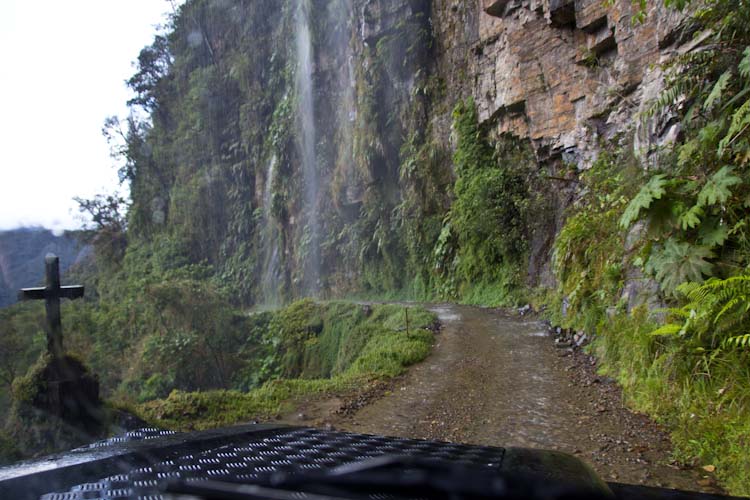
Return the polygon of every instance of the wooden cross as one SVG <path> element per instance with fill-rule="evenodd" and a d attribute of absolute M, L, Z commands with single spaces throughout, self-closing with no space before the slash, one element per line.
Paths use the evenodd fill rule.
<path fill-rule="evenodd" d="M 50 253 L 45 257 L 46 277 L 46 286 L 37 288 L 25 288 L 19 291 L 18 300 L 45 300 L 47 327 L 47 343 L 48 351 L 53 357 L 60 359 L 63 353 L 62 342 L 62 331 L 60 307 L 60 298 L 76 299 L 84 296 L 84 286 L 60 286 L 59 257 Z"/>

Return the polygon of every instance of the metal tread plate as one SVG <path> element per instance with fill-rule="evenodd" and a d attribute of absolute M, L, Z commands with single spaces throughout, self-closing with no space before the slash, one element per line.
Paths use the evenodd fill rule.
<path fill-rule="evenodd" d="M 144 499 L 161 499 L 160 488 L 169 479 L 182 479 L 187 481 L 216 480 L 238 480 L 251 482 L 260 475 L 278 471 L 313 470 L 333 467 L 347 463 L 388 455 L 405 456 L 427 460 L 446 461 L 450 463 L 499 470 L 506 450 L 499 448 L 356 434 L 303 428 L 299 429 L 286 429 L 272 435 L 258 438 L 245 437 L 235 442 L 196 452 L 183 454 L 120 474 L 100 478 L 72 487 L 69 491 L 48 493 L 41 496 L 42 500 Z M 151 439 L 159 436 L 159 429 L 145 429 L 126 436 L 91 445 L 99 448 L 120 443 L 125 439 Z"/>

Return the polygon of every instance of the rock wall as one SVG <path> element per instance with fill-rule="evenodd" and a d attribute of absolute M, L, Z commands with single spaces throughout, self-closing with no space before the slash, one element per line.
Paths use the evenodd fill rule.
<path fill-rule="evenodd" d="M 563 221 L 563 211 L 577 195 L 575 172 L 588 168 L 596 158 L 603 143 L 618 140 L 632 144 L 635 153 L 645 159 L 659 146 L 677 137 L 679 129 L 670 116 L 659 116 L 646 120 L 639 114 L 662 89 L 663 75 L 659 66 L 678 51 L 689 50 L 693 45 L 686 42 L 692 34 L 683 14 L 666 9 L 661 2 L 650 3 L 642 23 L 635 19 L 634 3 L 629 0 L 615 0 L 608 6 L 601 0 L 434 0 L 432 9 L 437 56 L 437 71 L 445 80 L 450 98 L 469 95 L 474 97 L 481 121 L 496 136 L 507 134 L 531 141 L 541 170 L 550 181 L 549 195 L 554 209 L 545 223 L 546 229 L 534 234 L 528 280 L 533 284 L 554 284 L 548 264 L 552 242 Z M 438 135 L 450 136 L 450 106 L 437 107 L 432 119 Z"/>
<path fill-rule="evenodd" d="M 592 164 L 604 142 L 629 141 L 643 156 L 680 133 L 670 116 L 658 116 L 643 124 L 636 118 L 646 102 L 658 94 L 663 76 L 656 65 L 689 46 L 682 43 L 690 33 L 678 15 L 652 5 L 642 24 L 634 23 L 631 0 L 616 0 L 608 7 L 599 0 L 296 0 L 255 2 L 191 0 L 182 6 L 173 32 L 146 50 L 143 66 L 131 81 L 145 82 L 136 101 L 152 112 L 152 126 L 137 131 L 132 142 L 130 235 L 158 248 L 173 247 L 190 261 L 211 263 L 243 303 L 281 303 L 303 295 L 342 295 L 354 291 L 418 290 L 422 294 L 457 295 L 459 285 L 447 269 L 460 261 L 460 244 L 446 243 L 445 266 L 435 264 L 439 235 L 453 237 L 449 223 L 456 179 L 453 158 L 458 139 L 452 113 L 458 102 L 473 96 L 483 134 L 500 149 L 509 141 L 529 152 L 521 168 L 530 171 L 524 187 L 535 205 L 534 215 L 517 222 L 529 244 L 528 285 L 555 285 L 550 268 L 551 247 L 568 207 L 578 194 L 577 173 Z M 168 55 L 156 80 L 151 79 L 153 54 Z M 489 266 L 513 266 L 513 286 L 517 286 L 516 266 L 495 256 Z M 477 276 L 460 278 L 470 287 Z"/>
<path fill-rule="evenodd" d="M 690 31 L 683 23 L 684 17 L 657 4 L 651 4 L 643 22 L 636 21 L 632 3 L 628 0 L 617 0 L 609 7 L 600 0 L 562 0 L 540 1 L 479 0 L 472 2 L 436 0 L 433 18 L 441 54 L 443 73 L 449 73 L 451 67 L 460 67 L 464 76 L 460 82 L 450 82 L 455 90 L 472 93 L 478 106 L 481 120 L 492 123 L 495 131 L 528 138 L 533 142 L 540 162 L 563 156 L 566 160 L 583 159 L 584 168 L 596 150 L 599 137 L 610 138 L 630 125 L 644 98 L 652 98 L 662 76 L 656 65 L 664 62 L 681 46 Z"/>

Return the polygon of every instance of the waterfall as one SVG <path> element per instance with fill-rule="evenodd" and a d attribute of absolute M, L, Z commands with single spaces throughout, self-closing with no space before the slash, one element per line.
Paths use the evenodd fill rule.
<path fill-rule="evenodd" d="M 304 279 L 304 294 L 315 296 L 319 290 L 320 268 L 320 232 L 317 203 L 319 190 L 319 177 L 316 153 L 315 113 L 313 95 L 313 58 L 310 29 L 310 7 L 309 0 L 299 0 L 295 16 L 297 66 L 296 79 L 300 140 L 300 148 L 305 186 L 306 235 L 304 239 L 307 246 Z"/>
<path fill-rule="evenodd" d="M 281 277 L 279 240 L 277 226 L 272 219 L 272 190 L 276 169 L 277 157 L 274 153 L 268 162 L 263 195 L 263 218 L 264 226 L 263 240 L 265 265 L 261 284 L 264 302 L 266 306 L 277 307 L 281 305 L 280 295 Z"/>

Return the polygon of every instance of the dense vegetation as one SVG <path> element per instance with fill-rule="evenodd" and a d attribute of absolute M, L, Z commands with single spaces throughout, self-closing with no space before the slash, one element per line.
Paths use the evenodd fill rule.
<path fill-rule="evenodd" d="M 244 313 L 251 305 L 285 303 L 304 295 L 337 296 L 348 294 L 452 300 L 497 305 L 536 299 L 558 325 L 589 333 L 603 370 L 620 382 L 631 405 L 654 415 L 672 429 L 678 458 L 713 465 L 732 492 L 750 494 L 750 362 L 749 309 L 750 11 L 741 0 L 712 0 L 694 8 L 692 30 L 707 37 L 699 47 L 670 62 L 665 91 L 640 118 L 645 123 L 669 118 L 682 126 L 677 141 L 650 152 L 635 150 L 637 126 L 605 142 L 591 169 L 564 163 L 565 181 L 577 182 L 576 197 L 554 242 L 552 265 L 556 288 L 528 288 L 534 237 L 547 212 L 551 190 L 528 142 L 492 132 L 492 123 L 480 123 L 473 99 L 448 95 L 433 65 L 429 2 L 409 2 L 410 10 L 389 31 L 359 34 L 351 9 L 367 9 L 364 2 L 296 2 L 217 2 L 190 0 L 179 9 L 164 32 L 141 52 L 131 85 L 135 113 L 127 120 L 109 119 L 105 129 L 122 164 L 121 177 L 130 187 L 129 201 L 106 195 L 80 203 L 95 221 L 89 235 L 96 264 L 75 271 L 88 288 L 88 300 L 64 305 L 66 343 L 99 374 L 107 396 L 123 401 L 150 420 L 178 428 L 201 428 L 274 413 L 290 398 L 351 387 L 365 378 L 393 376 L 428 352 L 431 336 L 421 328 L 433 320 L 425 312 L 413 313 L 414 332 L 404 333 L 401 307 L 373 308 L 370 315 L 360 306 L 302 301 L 277 312 Z M 1 310 L 0 404 L 7 403 L 12 382 L 36 359 L 41 348 L 39 303 Z M 299 137 L 302 109 L 294 31 L 305 18 L 318 56 L 313 77 L 318 192 L 309 198 Z M 452 143 L 436 141 L 432 114 L 452 109 Z M 309 222 L 311 210 L 319 214 L 319 229 Z"/>
<path fill-rule="evenodd" d="M 560 288 L 553 295 L 555 319 L 563 325 L 598 334 L 593 348 L 603 361 L 604 370 L 621 383 L 631 404 L 670 425 L 678 459 L 714 465 L 731 491 L 748 495 L 750 480 L 750 353 L 748 288 L 750 257 L 748 234 L 750 124 L 750 13 L 742 2 L 717 0 L 698 7 L 693 17 L 697 30 L 710 29 L 710 36 L 701 49 L 678 57 L 668 67 L 667 89 L 643 116 L 644 121 L 667 111 L 680 118 L 684 139 L 657 152 L 656 160 L 645 170 L 625 139 L 604 146 L 610 148 L 584 176 L 585 193 L 572 208 L 566 223 L 556 240 L 554 264 Z"/>
<path fill-rule="evenodd" d="M 159 282 L 140 304 L 135 304 L 135 293 L 121 305 L 100 301 L 98 305 L 69 303 L 64 309 L 67 349 L 88 362 L 91 372 L 100 377 L 102 395 L 116 408 L 123 408 L 162 428 L 199 429 L 258 419 L 268 419 L 284 411 L 291 402 L 300 398 L 350 393 L 372 381 L 392 378 L 430 353 L 436 316 L 423 309 L 392 305 L 365 306 L 341 302 L 320 303 L 305 299 L 280 310 L 244 314 L 234 309 L 196 281 Z M 56 440 L 45 441 L 19 422 L 19 415 L 40 424 L 28 404 L 45 358 L 43 332 L 28 315 L 40 316 L 42 312 L 25 305 L 3 310 L 1 325 L 6 328 L 24 324 L 33 343 L 19 357 L 4 360 L 5 370 L 15 369 L 18 374 L 12 385 L 4 380 L 0 392 L 4 402 L 0 437 L 7 445 L 0 448 L 0 457 L 8 459 L 32 452 L 53 451 Z M 59 433 L 69 432 L 64 425 L 43 424 Z M 142 314 L 137 321 L 120 317 L 129 314 Z M 12 390 L 13 405 L 8 401 Z M 161 315 L 150 315 L 160 309 Z"/>

